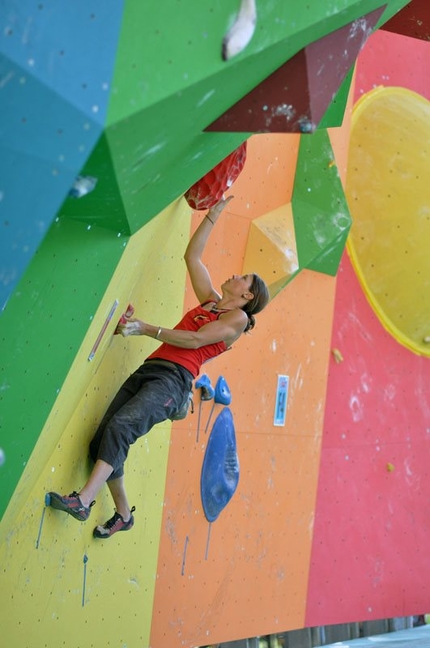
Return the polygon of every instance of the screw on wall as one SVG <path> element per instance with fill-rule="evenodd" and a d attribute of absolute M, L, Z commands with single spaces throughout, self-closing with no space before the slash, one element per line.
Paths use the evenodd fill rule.
<path fill-rule="evenodd" d="M 225 406 L 229 405 L 231 402 L 231 392 L 229 387 L 224 377 L 220 375 L 215 386 L 214 395 L 214 400 L 208 419 L 205 430 L 205 434 L 209 427 L 210 421 L 214 410 L 215 404 L 221 404 Z"/>
<path fill-rule="evenodd" d="M 196 389 L 201 389 L 198 416 L 197 428 L 196 443 L 199 439 L 200 421 L 201 417 L 202 402 L 210 400 L 214 397 L 214 389 L 211 384 L 209 377 L 205 373 L 196 381 L 195 385 Z"/>
<path fill-rule="evenodd" d="M 37 538 L 35 548 L 38 549 L 40 545 L 40 541 L 44 520 L 46 509 L 50 504 L 50 495 L 46 493 L 45 498 L 45 504 L 43 509 Z"/>
<path fill-rule="evenodd" d="M 86 582 L 87 567 L 88 557 L 85 553 L 83 559 L 84 570 L 83 575 L 83 580 L 82 601 L 82 607 L 84 607 L 85 603 Z"/>

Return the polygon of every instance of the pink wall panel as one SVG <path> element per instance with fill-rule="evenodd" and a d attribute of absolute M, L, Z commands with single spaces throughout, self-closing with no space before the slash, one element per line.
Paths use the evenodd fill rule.
<path fill-rule="evenodd" d="M 332 357 L 330 369 L 310 576 L 306 625 L 310 626 L 359 620 L 417 614 L 429 610 L 428 583 L 430 576 L 430 560 L 427 549 L 430 490 L 430 389 L 430 363 L 400 346 L 381 326 L 364 297 L 348 258 L 345 253 L 338 278 L 332 346 L 341 352 L 344 360 L 338 364 Z"/>
<path fill-rule="evenodd" d="M 430 99 L 430 43 L 381 30 L 377 30 L 369 39 L 358 60 L 355 86 L 356 98 L 378 86 L 398 86 L 407 88 L 420 94 Z"/>
<path fill-rule="evenodd" d="M 341 352 L 344 362 L 337 363 L 331 358 L 328 382 L 323 441 L 307 604 L 306 625 L 311 626 L 424 613 L 429 611 L 428 583 L 430 579 L 430 559 L 426 548 L 430 521 L 430 362 L 401 346 L 385 331 L 370 307 L 345 252 L 338 275 L 332 346 Z M 430 98 L 430 44 L 383 31 L 379 31 L 370 38 L 359 59 L 356 74 L 356 98 L 380 85 L 405 87 Z"/>

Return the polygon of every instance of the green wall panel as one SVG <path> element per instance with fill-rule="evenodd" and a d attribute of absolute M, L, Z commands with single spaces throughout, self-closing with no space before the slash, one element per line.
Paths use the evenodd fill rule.
<path fill-rule="evenodd" d="M 405 0 L 393 0 L 387 3 L 374 0 L 310 0 L 291 9 L 291 3 L 258 3 L 258 19 L 255 34 L 243 54 L 227 63 L 221 60 L 221 43 L 226 32 L 233 22 L 240 4 L 239 0 L 229 3 L 197 3 L 193 0 L 158 2 L 151 0 L 144 3 L 130 2 L 125 4 L 108 115 L 108 124 L 122 120 L 130 115 L 158 102 L 221 72 L 227 72 L 234 80 L 236 91 L 233 97 L 223 85 L 211 100 L 211 104 L 221 103 L 223 94 L 229 106 L 303 47 L 355 19 L 385 4 L 390 5 L 381 19 L 382 23 L 405 4 Z"/>
<path fill-rule="evenodd" d="M 104 229 L 93 227 L 66 219 L 58 219 L 51 227 L 47 236 L 35 255 L 1 319 L 0 355 L 1 359 L 0 389 L 0 422 L 1 436 L 0 445 L 5 452 L 6 460 L 0 471 L 0 515 L 4 511 L 36 442 L 96 310 L 126 245 L 126 239 Z"/>
<path fill-rule="evenodd" d="M 354 69 L 352 68 L 342 83 L 338 91 L 332 101 L 318 127 L 321 129 L 341 126 L 343 122 L 345 110 L 350 92 Z"/>
<path fill-rule="evenodd" d="M 310 136 L 301 136 L 292 201 L 299 265 L 301 269 L 307 268 L 335 276 L 351 224 L 351 219 L 343 189 L 334 160 L 333 152 L 327 131 L 319 130 Z"/>
<path fill-rule="evenodd" d="M 89 193 L 83 197 L 78 199 L 70 197 L 66 198 L 59 212 L 61 216 L 79 220 L 89 224 L 107 228 L 121 234 L 130 235 L 130 227 L 114 166 L 106 134 L 103 134 L 99 139 L 93 151 L 82 170 L 81 175 L 96 178 L 97 182 L 95 188 Z"/>

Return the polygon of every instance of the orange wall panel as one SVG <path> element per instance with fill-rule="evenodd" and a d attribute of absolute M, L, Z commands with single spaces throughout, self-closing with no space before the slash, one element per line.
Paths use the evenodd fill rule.
<path fill-rule="evenodd" d="M 234 419 L 240 465 L 240 478 L 237 492 L 216 521 L 210 525 L 205 518 L 200 497 L 200 475 L 209 432 L 222 405 L 215 405 L 207 434 L 205 429 L 214 402 L 199 402 L 199 392 L 195 394 L 195 413 L 173 425 L 166 481 L 166 489 L 155 596 L 151 645 L 199 645 L 301 627 L 304 619 L 320 450 L 335 280 L 324 275 L 305 270 L 271 301 L 267 309 L 258 315 L 256 328 L 237 342 L 232 350 L 203 367 L 214 386 L 220 374 L 225 377 L 232 393 L 231 409 Z M 238 196 L 228 206 L 214 230 L 205 258 L 216 287 L 232 273 L 241 272 L 251 220 L 291 200 L 298 144 L 298 136 L 270 136 L 251 137 L 245 169 L 230 192 Z M 290 376 L 288 410 L 284 428 L 273 426 L 278 373 Z M 195 298 L 188 284 L 185 308 L 195 305 Z M 196 227 L 204 213 L 194 213 L 192 229 Z"/>
<path fill-rule="evenodd" d="M 237 492 L 211 527 L 204 516 L 200 496 L 200 475 L 208 434 L 204 431 L 213 402 L 202 402 L 199 438 L 197 442 L 199 398 L 196 393 L 196 412 L 173 426 L 167 475 L 165 505 L 161 534 L 151 645 L 199 645 L 304 626 L 304 618 L 319 462 L 335 279 L 305 271 L 276 297 L 259 319 L 256 329 L 237 343 L 234 349 L 207 365 L 206 371 L 214 385 L 219 375 L 225 376 L 232 393 L 231 409 L 234 418 L 240 465 L 240 478 Z M 290 390 L 285 427 L 273 427 L 277 373 L 290 375 Z M 223 406 L 216 404 L 211 423 Z"/>

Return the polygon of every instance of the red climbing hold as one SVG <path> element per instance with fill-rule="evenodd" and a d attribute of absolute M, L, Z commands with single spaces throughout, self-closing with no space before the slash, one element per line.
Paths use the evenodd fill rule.
<path fill-rule="evenodd" d="M 192 209 L 199 210 L 205 210 L 210 208 L 219 202 L 225 193 L 233 184 L 241 172 L 244 166 L 246 158 L 246 154 L 247 142 L 245 141 L 210 171 L 193 185 L 185 194 L 185 198 Z"/>

